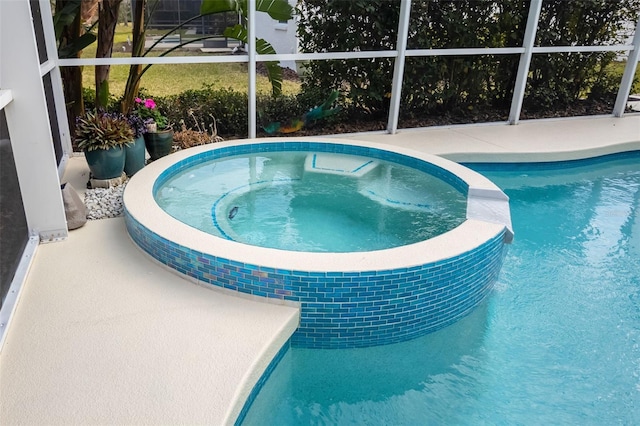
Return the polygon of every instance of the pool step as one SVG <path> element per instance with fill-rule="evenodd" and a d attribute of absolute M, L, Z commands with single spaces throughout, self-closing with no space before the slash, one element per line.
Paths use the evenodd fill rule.
<path fill-rule="evenodd" d="M 377 167 L 379 163 L 368 158 L 328 153 L 311 153 L 306 156 L 305 164 L 304 168 L 305 172 L 310 172 L 341 175 L 358 178 L 363 176 Z"/>

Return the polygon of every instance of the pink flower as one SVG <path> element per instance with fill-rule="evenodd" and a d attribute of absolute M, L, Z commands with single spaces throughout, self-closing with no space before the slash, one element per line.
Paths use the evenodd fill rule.
<path fill-rule="evenodd" d="M 135 98 L 135 103 L 139 104 L 142 103 L 142 99 L 138 97 Z"/>
<path fill-rule="evenodd" d="M 153 99 L 145 99 L 144 104 L 146 108 L 153 109 L 156 107 L 156 104 Z"/>

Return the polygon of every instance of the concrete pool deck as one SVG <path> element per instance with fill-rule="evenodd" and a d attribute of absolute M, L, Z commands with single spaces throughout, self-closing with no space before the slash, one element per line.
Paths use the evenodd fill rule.
<path fill-rule="evenodd" d="M 133 244 L 126 233 L 123 217 L 89 222 L 83 227 L 71 232 L 66 241 L 38 246 L 0 354 L 0 423 L 8 424 L 232 424 L 254 384 L 272 357 L 293 332 L 298 322 L 298 309 L 286 306 L 262 303 L 194 285 L 155 263 Z M 464 126 L 403 131 L 395 135 L 364 134 L 339 137 L 396 145 L 442 156 L 458 161 L 521 161 L 564 160 L 640 149 L 640 114 L 628 114 L 623 118 L 595 117 L 571 119 L 527 121 L 513 127 L 504 124 Z M 83 157 L 73 157 L 69 161 L 64 179 L 81 191 L 89 176 Z"/>

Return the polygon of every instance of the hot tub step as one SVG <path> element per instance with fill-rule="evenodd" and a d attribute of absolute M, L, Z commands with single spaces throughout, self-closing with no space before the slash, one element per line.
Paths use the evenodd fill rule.
<path fill-rule="evenodd" d="M 379 163 L 370 159 L 361 157 L 340 155 L 329 153 L 313 153 L 307 155 L 304 168 L 305 172 L 310 172 L 350 176 L 358 178 L 363 176 L 377 167 Z"/>

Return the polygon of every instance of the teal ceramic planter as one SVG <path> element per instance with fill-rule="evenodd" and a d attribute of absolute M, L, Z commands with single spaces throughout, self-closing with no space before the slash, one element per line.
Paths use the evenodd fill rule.
<path fill-rule="evenodd" d="M 138 171 L 144 167 L 145 163 L 145 143 L 144 138 L 145 137 L 141 136 L 135 139 L 132 143 L 124 146 L 125 156 L 125 161 L 124 170 L 127 176 L 131 177 Z"/>
<path fill-rule="evenodd" d="M 99 150 L 85 151 L 85 157 L 89 167 L 93 179 L 102 180 L 106 180 L 116 178 L 121 176 L 124 170 L 125 160 L 125 152 L 123 146 L 113 147 L 107 150 L 97 149 Z"/>
<path fill-rule="evenodd" d="M 168 130 L 166 131 L 145 133 L 144 137 L 146 148 L 152 161 L 170 154 L 173 143 L 173 130 Z"/>

